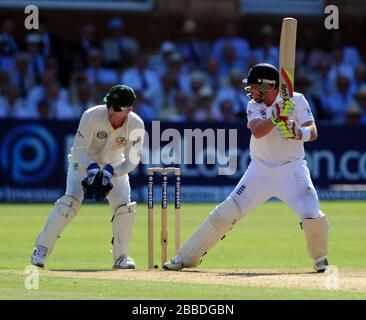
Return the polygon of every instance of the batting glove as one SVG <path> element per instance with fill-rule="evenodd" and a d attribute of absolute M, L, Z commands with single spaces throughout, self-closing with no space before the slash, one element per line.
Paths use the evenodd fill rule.
<path fill-rule="evenodd" d="M 96 163 L 91 163 L 87 168 L 87 175 L 85 179 L 82 181 L 86 181 L 87 184 L 90 185 L 92 184 L 97 174 L 100 170 L 100 166 Z"/>
<path fill-rule="evenodd" d="M 284 100 L 282 105 L 281 107 L 277 102 L 272 109 L 272 112 L 271 119 L 274 124 L 277 125 L 282 121 L 286 121 L 290 118 L 289 117 L 294 115 L 295 111 L 295 104 L 289 100 Z"/>
<path fill-rule="evenodd" d="M 103 186 L 107 186 L 107 185 L 111 184 L 111 180 L 114 174 L 114 168 L 109 164 L 108 164 L 104 166 L 102 172 L 103 176 L 102 183 Z"/>
<path fill-rule="evenodd" d="M 296 122 L 292 120 L 287 120 L 289 121 L 280 121 L 276 126 L 276 128 L 281 137 L 282 137 L 286 139 L 290 139 L 301 140 L 302 138 L 302 129 L 297 126 Z"/>

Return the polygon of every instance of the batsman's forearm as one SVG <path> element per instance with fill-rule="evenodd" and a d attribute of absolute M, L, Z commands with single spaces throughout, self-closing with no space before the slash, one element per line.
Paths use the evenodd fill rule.
<path fill-rule="evenodd" d="M 270 131 L 271 132 L 275 125 L 273 123 L 271 119 L 261 120 L 263 119 L 255 119 L 257 120 L 253 120 L 249 125 L 249 129 L 250 128 L 254 137 L 258 139 L 263 137 L 267 135 Z"/>
<path fill-rule="evenodd" d="M 301 125 L 302 128 L 306 127 L 310 129 L 310 137 L 309 141 L 313 141 L 317 139 L 318 135 L 317 132 L 317 128 L 314 122 L 312 120 Z"/>

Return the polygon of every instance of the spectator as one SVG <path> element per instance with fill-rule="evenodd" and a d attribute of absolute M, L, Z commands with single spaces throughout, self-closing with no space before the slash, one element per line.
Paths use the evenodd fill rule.
<path fill-rule="evenodd" d="M 100 49 L 94 48 L 89 51 L 88 57 L 88 65 L 86 71 L 88 81 L 91 86 L 100 86 L 97 88 L 104 92 L 110 87 L 114 84 L 118 82 L 118 77 L 115 71 L 111 69 L 103 67 L 103 63 Z"/>
<path fill-rule="evenodd" d="M 8 85 L 10 82 L 9 74 L 5 71 L 1 71 L 0 69 L 0 95 L 6 95 L 6 89 Z"/>
<path fill-rule="evenodd" d="M 234 69 L 238 69 L 241 73 L 241 74 L 245 74 L 247 71 L 247 65 L 244 60 L 237 55 L 234 47 L 232 44 L 228 43 L 229 44 L 224 45 L 222 49 L 222 53 L 221 58 L 219 61 L 219 73 L 221 78 L 227 79 L 229 76 L 230 72 Z"/>
<path fill-rule="evenodd" d="M 84 111 L 96 105 L 95 100 L 94 98 L 93 100 L 93 92 L 92 87 L 87 83 L 89 82 L 85 81 L 78 84 L 74 87 L 73 88 L 73 93 L 72 95 L 70 90 L 69 93 L 70 100 L 70 105 L 73 110 L 73 118 L 80 118 Z"/>
<path fill-rule="evenodd" d="M 123 19 L 119 17 L 116 17 L 109 20 L 107 25 L 109 32 L 111 36 L 105 39 L 102 43 L 102 49 L 104 60 L 107 66 L 116 68 L 120 66 L 127 67 L 131 65 L 134 59 L 139 53 L 139 46 L 137 40 L 124 34 L 124 23 Z"/>
<path fill-rule="evenodd" d="M 361 63 L 354 68 L 354 92 L 358 91 L 360 88 L 365 86 L 366 84 L 366 65 L 363 63 Z"/>
<path fill-rule="evenodd" d="M 315 97 L 312 96 L 310 90 L 310 86 L 311 82 L 306 72 L 301 71 L 296 73 L 296 81 L 295 88 L 296 92 L 301 92 L 305 97 L 308 103 L 315 119 L 321 120 L 326 119 L 326 115 L 324 114 L 323 110 L 319 108 L 319 100 Z"/>
<path fill-rule="evenodd" d="M 183 58 L 179 53 L 173 53 L 169 58 L 166 71 L 164 75 L 166 74 L 170 77 L 175 77 L 176 81 L 175 80 L 175 85 L 178 90 L 183 91 L 187 94 L 191 92 L 191 84 L 190 77 L 191 75 L 187 69 L 185 68 Z"/>
<path fill-rule="evenodd" d="M 163 103 L 164 99 L 164 92 L 163 94 L 159 75 L 155 71 L 150 69 L 147 64 L 147 57 L 145 53 L 140 53 L 136 60 L 136 62 L 133 67 L 130 68 L 123 72 L 121 78 L 121 82 L 129 86 L 142 93 L 145 101 L 154 106 L 156 113 L 159 113 Z"/>
<path fill-rule="evenodd" d="M 29 57 L 28 72 L 31 73 L 37 83 L 40 83 L 45 69 L 45 63 L 44 58 L 41 52 L 41 39 L 39 34 L 35 33 L 31 33 L 26 36 L 26 52 L 28 53 Z"/>
<path fill-rule="evenodd" d="M 55 35 L 50 33 L 48 29 L 48 23 L 42 16 L 39 20 L 39 26 L 38 33 L 40 37 L 41 51 L 42 55 L 46 58 L 50 56 L 54 57 L 60 67 L 58 78 L 61 84 L 66 86 L 71 70 L 71 65 L 69 62 L 70 58 L 68 52 L 64 50 L 64 46 L 61 38 Z"/>
<path fill-rule="evenodd" d="M 362 85 L 354 95 L 355 100 L 351 106 L 350 107 L 347 113 L 347 117 L 348 123 L 356 123 L 364 125 L 366 125 L 366 85 Z"/>
<path fill-rule="evenodd" d="M 218 88 L 223 85 L 224 81 L 222 81 L 221 76 L 220 78 L 218 63 L 216 59 L 212 58 L 210 58 L 207 62 L 206 69 L 205 67 L 207 81 L 209 85 L 213 90 L 215 92 L 217 92 Z"/>
<path fill-rule="evenodd" d="M 14 20 L 10 19 L 5 19 L 3 23 L 2 22 L 1 33 L 1 37 L 3 38 L 4 44 L 2 48 L 2 53 L 8 56 L 12 56 L 18 52 L 18 47 L 17 43 L 13 34 L 14 28 Z"/>
<path fill-rule="evenodd" d="M 59 84 L 56 80 L 49 82 L 45 88 L 45 97 L 50 111 L 48 114 L 48 118 L 61 120 L 66 119 L 71 119 L 76 118 L 76 112 L 72 108 L 67 102 L 67 100 L 63 97 L 61 89 Z"/>
<path fill-rule="evenodd" d="M 204 66 L 209 56 L 209 45 L 205 42 L 199 40 L 197 36 L 197 25 L 195 20 L 191 19 L 185 19 L 181 33 L 181 40 L 178 45 L 179 50 L 181 53 L 186 63 L 190 70 L 197 68 L 202 69 Z"/>
<path fill-rule="evenodd" d="M 87 59 L 92 49 L 100 47 L 99 43 L 96 38 L 96 29 L 94 25 L 90 23 L 86 23 L 80 28 L 80 32 L 79 39 L 72 45 L 71 49 L 72 55 L 73 69 L 85 68 L 86 66 Z"/>
<path fill-rule="evenodd" d="M 235 57 L 242 61 L 245 66 L 247 66 L 249 57 L 251 56 L 251 53 L 249 43 L 246 39 L 239 36 L 238 33 L 238 28 L 235 22 L 231 21 L 226 24 L 225 29 L 225 37 L 221 38 L 214 42 L 211 56 L 215 58 L 220 64 L 223 57 L 224 47 L 229 44 L 233 47 L 235 53 Z"/>
<path fill-rule="evenodd" d="M 38 102 L 37 107 L 37 111 L 35 115 L 34 115 L 37 119 L 44 120 L 51 119 L 52 117 L 51 108 L 50 110 L 49 104 L 47 100 L 42 100 Z"/>
<path fill-rule="evenodd" d="M 158 53 L 150 55 L 149 60 L 151 68 L 152 69 L 159 74 L 160 78 L 161 77 L 167 72 L 169 62 L 171 59 L 172 55 L 176 54 L 177 53 L 177 49 L 173 42 L 169 41 L 165 41 L 161 44 L 159 52 Z"/>
<path fill-rule="evenodd" d="M 213 98 L 214 97 L 212 89 L 210 87 L 206 85 L 199 90 L 197 99 L 196 100 L 196 112 L 194 118 L 195 121 L 209 121 L 209 122 L 214 120 L 212 112 L 212 108 Z"/>
<path fill-rule="evenodd" d="M 207 83 L 205 76 L 202 72 L 198 71 L 195 71 L 190 74 L 190 88 L 189 92 L 186 92 L 191 96 L 192 102 L 193 100 L 194 104 L 199 94 L 199 92 Z"/>
<path fill-rule="evenodd" d="M 36 85 L 34 74 L 30 72 L 28 72 L 29 68 L 29 56 L 26 52 L 21 52 L 16 54 L 16 67 L 14 71 L 10 73 L 11 83 L 15 85 L 17 88 L 21 97 L 25 99 L 32 87 Z"/>
<path fill-rule="evenodd" d="M 24 101 L 20 96 L 17 87 L 9 83 L 5 88 L 5 95 L 0 97 L 0 118 L 25 118 L 28 116 Z"/>
<path fill-rule="evenodd" d="M 220 121 L 227 122 L 234 122 L 236 119 L 235 114 L 233 110 L 233 105 L 231 101 L 229 100 L 223 100 L 220 104 Z"/>
<path fill-rule="evenodd" d="M 357 105 L 351 105 L 346 114 L 346 118 L 345 123 L 347 125 L 356 125 L 360 124 L 361 120 L 361 111 Z"/>
<path fill-rule="evenodd" d="M 14 28 L 14 21 L 11 19 L 5 19 L 1 26 L 0 43 L 0 66 L 1 70 L 8 71 L 12 71 L 15 67 L 15 61 L 14 56 L 18 51 L 18 47 L 17 43 L 13 34 Z"/>
<path fill-rule="evenodd" d="M 350 79 L 346 76 L 340 74 L 337 78 L 336 83 L 336 88 L 337 90 L 329 95 L 325 95 L 322 99 L 322 105 L 332 121 L 337 124 L 343 124 L 346 119 L 346 114 L 352 102 L 353 95 L 350 89 Z"/>
<path fill-rule="evenodd" d="M 341 48 L 336 48 L 332 50 L 331 55 L 332 60 L 331 65 L 331 67 L 329 73 L 329 79 L 331 87 L 331 90 L 336 91 L 337 89 L 337 78 L 339 74 L 341 74 L 349 79 L 351 83 L 350 83 L 352 87 L 353 83 L 353 78 L 354 72 L 353 67 L 349 65 L 344 63 L 343 60 L 344 60 L 343 55 L 344 54 Z"/>
<path fill-rule="evenodd" d="M 46 99 L 46 89 L 49 84 L 53 82 L 58 81 L 57 80 L 55 76 L 54 70 L 50 69 L 46 70 L 42 78 L 42 82 L 31 89 L 27 97 L 26 102 L 27 107 L 29 110 L 29 114 L 31 117 L 35 117 L 37 112 L 38 103 L 41 101 Z M 59 92 L 60 97 L 64 102 L 68 101 L 68 94 L 66 90 L 64 89 L 60 89 L 60 94 Z"/>
<path fill-rule="evenodd" d="M 319 61 L 326 59 L 325 53 L 322 49 L 314 47 L 314 39 L 317 37 L 314 33 L 313 28 L 309 28 L 304 31 L 304 35 L 302 40 L 297 42 L 296 55 L 296 62 L 295 64 L 300 71 L 305 72 L 312 72 L 318 67 Z"/>
<path fill-rule="evenodd" d="M 148 121 L 156 120 L 157 116 L 154 107 L 145 100 L 142 93 L 137 91 L 135 91 L 136 97 L 135 103 L 134 104 L 133 111 L 143 119 L 145 123 Z"/>
<path fill-rule="evenodd" d="M 184 122 L 194 121 L 195 114 L 196 110 L 194 105 L 190 99 L 189 96 L 182 92 L 178 92 L 175 97 L 175 108 L 177 111 L 177 113 L 173 115 L 172 114 L 171 121 Z"/>
<path fill-rule="evenodd" d="M 252 65 L 262 62 L 266 62 L 278 67 L 279 57 L 279 50 L 278 46 L 275 41 L 275 34 L 273 29 L 271 25 L 266 24 L 261 28 L 259 38 L 260 36 L 260 43 L 259 47 L 255 48 L 252 53 L 254 61 L 251 62 Z"/>
<path fill-rule="evenodd" d="M 221 112 L 220 107 L 223 101 L 230 101 L 232 106 L 233 112 L 237 117 L 241 118 L 245 118 L 247 104 L 249 100 L 247 96 L 243 91 L 243 82 L 242 84 L 243 75 L 241 71 L 234 69 L 230 74 L 230 81 L 229 86 L 223 87 L 219 89 L 216 96 L 213 107 L 213 112 L 215 119 L 219 121 L 221 118 Z"/>
<path fill-rule="evenodd" d="M 331 35 L 331 45 L 333 49 L 339 49 L 341 52 L 341 56 L 342 58 L 341 63 L 346 65 L 352 68 L 352 69 L 356 67 L 357 65 L 361 63 L 361 60 L 359 51 L 356 47 L 348 45 L 346 45 L 344 39 L 343 35 L 339 32 L 334 31 Z"/>
<path fill-rule="evenodd" d="M 171 114 L 176 112 L 174 109 L 174 105 L 175 96 L 180 89 L 177 77 L 176 71 L 173 67 L 172 69 L 168 69 L 168 70 L 165 75 L 161 78 L 162 89 L 164 93 L 164 100 L 162 105 L 162 109 L 160 110 L 159 117 L 162 120 L 168 120 L 171 116 Z"/>
<path fill-rule="evenodd" d="M 310 90 L 312 96 L 315 97 L 320 100 L 324 95 L 329 95 L 331 92 L 331 87 L 329 79 L 330 64 L 328 60 L 324 59 L 318 63 L 318 64 L 314 72 L 310 75 L 312 83 L 312 84 L 309 90 Z"/>

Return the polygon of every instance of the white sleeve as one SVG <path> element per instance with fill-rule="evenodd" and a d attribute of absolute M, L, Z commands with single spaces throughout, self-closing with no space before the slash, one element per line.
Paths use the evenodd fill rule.
<path fill-rule="evenodd" d="M 300 94 L 297 98 L 295 102 L 296 117 L 296 121 L 301 125 L 306 122 L 310 121 L 314 121 L 314 118 L 310 107 L 307 101 L 304 96 L 304 95 Z"/>
<path fill-rule="evenodd" d="M 257 119 L 263 119 L 263 115 L 260 113 L 259 109 L 256 104 L 250 101 L 249 101 L 247 105 L 247 125 L 249 129 L 249 124 L 252 120 Z"/>
<path fill-rule="evenodd" d="M 73 158 L 78 162 L 86 169 L 92 161 L 87 154 L 87 150 L 90 145 L 92 141 L 93 135 L 93 124 L 88 114 L 84 113 L 80 121 L 78 129 L 73 142 L 72 151 Z"/>
<path fill-rule="evenodd" d="M 129 135 L 127 144 L 123 151 L 125 159 L 122 163 L 115 168 L 115 176 L 121 176 L 127 174 L 135 169 L 140 162 L 142 145 L 143 145 L 145 131 L 143 122 L 138 122 L 137 128 L 132 129 Z"/>

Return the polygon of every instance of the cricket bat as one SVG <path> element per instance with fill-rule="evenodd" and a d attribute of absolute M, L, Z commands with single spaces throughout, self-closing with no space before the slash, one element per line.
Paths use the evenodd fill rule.
<path fill-rule="evenodd" d="M 281 34 L 280 39 L 280 47 L 279 64 L 280 72 L 279 81 L 280 97 L 284 100 L 288 100 L 293 96 L 294 86 L 295 59 L 296 44 L 297 22 L 296 18 L 287 17 L 282 20 Z"/>

